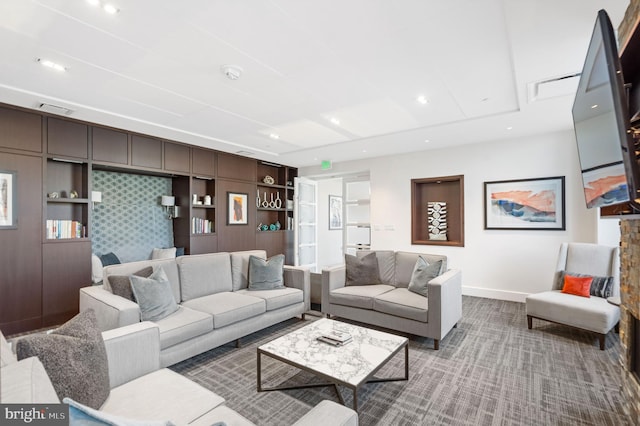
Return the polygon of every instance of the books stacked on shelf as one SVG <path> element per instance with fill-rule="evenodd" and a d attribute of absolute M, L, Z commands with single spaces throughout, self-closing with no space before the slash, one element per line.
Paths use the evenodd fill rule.
<path fill-rule="evenodd" d="M 352 337 L 349 333 L 333 330 L 329 332 L 322 335 L 317 338 L 317 340 L 330 344 L 334 346 L 342 346 L 352 341 Z"/>
<path fill-rule="evenodd" d="M 213 233 L 213 226 L 214 222 L 212 220 L 208 220 L 196 217 L 192 217 L 192 233 L 194 234 Z"/>
<path fill-rule="evenodd" d="M 46 231 L 47 239 L 65 239 L 82 238 L 86 237 L 86 229 L 79 221 L 50 219 L 46 221 Z"/>

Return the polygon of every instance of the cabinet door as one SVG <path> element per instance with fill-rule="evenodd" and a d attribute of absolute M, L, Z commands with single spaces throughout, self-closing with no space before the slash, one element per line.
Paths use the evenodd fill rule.
<path fill-rule="evenodd" d="M 155 139 L 136 135 L 132 135 L 131 144 L 132 142 L 132 158 L 131 165 L 134 166 L 155 169 L 162 169 L 162 141 Z"/>
<path fill-rule="evenodd" d="M 42 153 L 42 117 L 39 115 L 6 108 L 0 108 L 0 146 L 10 148 L 30 151 Z"/>
<path fill-rule="evenodd" d="M 0 169 L 16 171 L 17 197 L 17 204 L 18 219 L 17 228 L 0 230 L 0 303 L 0 327 L 5 334 L 12 334 L 40 328 L 41 322 L 42 256 L 41 252 L 42 234 L 42 158 L 30 155 L 5 154 L 0 152 Z"/>
<path fill-rule="evenodd" d="M 256 177 L 257 175 L 256 160 L 244 157 L 219 153 L 217 157 L 218 158 L 217 165 L 218 177 L 234 179 L 254 182 L 258 179 Z"/>
<path fill-rule="evenodd" d="M 57 155 L 65 157 L 84 159 L 88 159 L 88 127 L 82 124 L 50 117 L 47 120 L 47 152 L 52 155 Z"/>
<path fill-rule="evenodd" d="M 192 173 L 197 176 L 215 177 L 215 155 L 214 151 L 203 149 L 193 147 L 192 150 Z"/>
<path fill-rule="evenodd" d="M 93 127 L 92 132 L 93 148 L 92 157 L 93 161 L 125 165 L 128 165 L 128 137 L 126 133 L 98 127 Z"/>
<path fill-rule="evenodd" d="M 168 171 L 182 172 L 188 174 L 190 170 L 190 148 L 187 146 L 164 141 L 164 169 Z"/>
<path fill-rule="evenodd" d="M 42 293 L 43 327 L 62 323 L 69 319 L 79 312 L 79 288 L 91 285 L 91 241 L 51 243 L 43 244 L 43 280 Z"/>

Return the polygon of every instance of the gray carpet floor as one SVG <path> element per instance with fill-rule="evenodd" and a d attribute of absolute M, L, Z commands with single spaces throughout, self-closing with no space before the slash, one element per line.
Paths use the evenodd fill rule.
<path fill-rule="evenodd" d="M 606 337 L 606 351 L 600 351 L 594 334 L 537 320 L 533 324 L 533 330 L 527 330 L 524 304 L 464 296 L 463 301 L 463 316 L 458 326 L 441 342 L 439 351 L 433 350 L 433 340 L 412 336 L 410 340 L 410 381 L 368 384 L 359 394 L 359 425 L 626 425 L 639 424 L 625 416 L 623 407 L 626 403 L 620 391 L 622 377 L 619 356 L 619 336 L 612 332 Z M 170 367 L 225 398 L 228 405 L 258 425 L 290 425 L 323 399 L 338 400 L 334 389 L 322 387 L 307 389 L 256 393 L 256 347 L 316 319 L 308 315 L 306 321 L 292 319 L 242 339 L 242 348 L 230 344 L 212 350 Z M 319 381 L 312 375 L 268 358 L 263 358 L 263 379 L 266 385 L 311 383 Z M 403 373 L 404 358 L 401 352 L 379 371 L 379 376 L 397 376 Z M 352 405 L 351 392 L 345 389 L 341 392 L 347 404 Z"/>

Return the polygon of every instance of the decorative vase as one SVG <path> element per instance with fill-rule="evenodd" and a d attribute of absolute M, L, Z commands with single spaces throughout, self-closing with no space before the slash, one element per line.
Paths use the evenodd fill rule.
<path fill-rule="evenodd" d="M 275 208 L 280 209 L 282 206 L 282 200 L 280 199 L 279 192 L 278 192 L 276 196 L 275 204 Z"/>
<path fill-rule="evenodd" d="M 281 225 L 279 221 L 280 220 L 277 220 L 274 225 L 275 225 L 276 230 L 280 230 L 281 229 Z"/>
<path fill-rule="evenodd" d="M 270 194 L 270 199 L 271 199 L 269 203 L 269 207 L 271 208 L 275 208 L 275 203 L 273 193 Z"/>
<path fill-rule="evenodd" d="M 269 227 L 270 230 L 272 231 L 276 231 L 277 229 L 276 230 L 276 226 L 275 224 L 271 224 Z"/>
<path fill-rule="evenodd" d="M 260 196 L 258 191 L 256 201 L 256 205 L 258 208 L 261 207 L 261 201 Z"/>
<path fill-rule="evenodd" d="M 264 194 L 264 198 L 262 202 L 262 207 L 264 208 L 268 208 L 269 204 L 269 203 L 267 199 L 267 194 L 265 190 Z"/>

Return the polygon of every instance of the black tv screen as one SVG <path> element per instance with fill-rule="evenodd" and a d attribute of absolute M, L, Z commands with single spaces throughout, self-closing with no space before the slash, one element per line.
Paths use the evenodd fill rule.
<path fill-rule="evenodd" d="M 604 10 L 599 10 L 581 75 L 572 111 L 585 197 L 587 208 L 592 208 L 630 202 L 637 203 L 638 193 L 639 169 L 630 129 L 627 101 L 615 36 L 609 17 Z"/>

